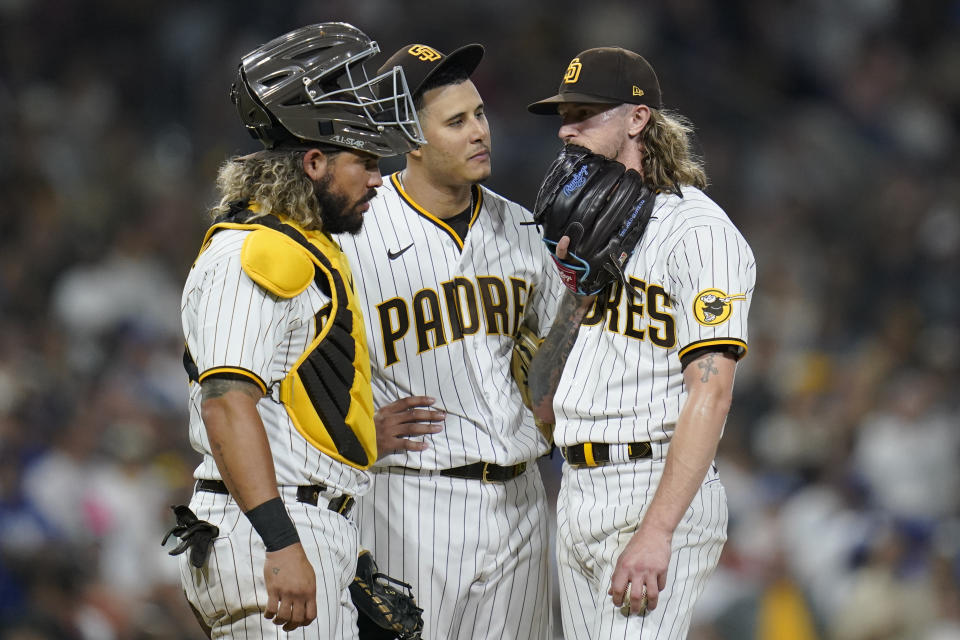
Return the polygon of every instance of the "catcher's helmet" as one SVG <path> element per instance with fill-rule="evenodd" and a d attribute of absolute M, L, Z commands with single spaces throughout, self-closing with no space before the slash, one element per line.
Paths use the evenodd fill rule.
<path fill-rule="evenodd" d="M 272 40 L 243 57 L 230 95 L 248 131 L 268 148 L 291 145 L 309 145 L 310 141 L 367 152 L 382 157 L 407 153 L 425 142 L 402 69 L 395 67 L 370 79 L 363 63 L 380 51 L 378 45 L 358 29 L 346 23 L 328 22 L 302 27 Z"/>

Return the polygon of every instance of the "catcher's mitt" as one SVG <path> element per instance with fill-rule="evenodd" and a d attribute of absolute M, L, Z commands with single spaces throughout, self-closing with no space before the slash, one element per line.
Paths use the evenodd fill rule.
<path fill-rule="evenodd" d="M 529 409 L 533 409 L 529 386 L 529 368 L 534 356 L 543 340 L 527 325 L 521 324 L 515 336 L 515 341 L 511 357 L 511 373 L 520 391 L 524 405 Z M 553 425 L 541 421 L 535 417 L 536 425 L 548 443 L 553 444 Z"/>
<path fill-rule="evenodd" d="M 359 553 L 356 576 L 349 587 L 351 597 L 359 613 L 358 620 L 359 636 L 360 640 L 420 640 L 423 627 L 422 609 L 417 607 L 410 585 L 378 572 L 376 564 L 369 550 L 363 550 Z"/>
<path fill-rule="evenodd" d="M 622 267 L 637 245 L 650 218 L 655 197 L 653 192 L 643 184 L 640 174 L 618 162 L 597 155 L 582 147 L 567 145 L 562 150 L 549 169 L 540 187 L 534 209 L 534 221 L 542 228 L 543 240 L 552 253 L 564 284 L 577 295 L 596 295 L 614 280 L 626 284 Z M 564 235 L 570 238 L 566 259 L 556 258 L 556 245 Z"/>

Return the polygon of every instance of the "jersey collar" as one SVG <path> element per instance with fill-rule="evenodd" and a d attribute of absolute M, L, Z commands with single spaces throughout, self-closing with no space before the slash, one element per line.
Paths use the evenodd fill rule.
<path fill-rule="evenodd" d="M 403 200 L 420 215 L 444 231 L 456 242 L 459 249 L 463 249 L 464 241 L 444 220 L 429 212 L 414 201 L 404 189 L 400 177 L 399 171 L 390 175 L 390 181 Z M 479 186 L 475 184 L 470 187 L 472 191 L 473 211 L 468 225 L 468 229 L 472 227 L 478 217 L 482 204 L 483 193 Z"/>

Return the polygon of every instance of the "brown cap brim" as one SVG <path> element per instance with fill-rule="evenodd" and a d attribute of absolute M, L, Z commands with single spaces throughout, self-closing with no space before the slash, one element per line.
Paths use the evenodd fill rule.
<path fill-rule="evenodd" d="M 586 94 L 570 92 L 565 92 L 528 105 L 527 110 L 533 114 L 542 115 L 557 115 L 559 104 L 568 103 L 609 104 L 618 104 L 607 97 L 602 97 Z"/>
<path fill-rule="evenodd" d="M 412 96 L 416 95 L 432 76 L 444 69 L 453 68 L 461 69 L 467 76 L 471 75 L 479 64 L 484 54 L 484 46 L 475 43 L 463 46 L 444 56 L 434 64 L 428 63 L 409 54 L 409 50 L 413 45 L 404 46 L 393 55 L 377 70 L 377 74 L 382 74 L 396 66 L 402 66 Z"/>
<path fill-rule="evenodd" d="M 475 43 L 465 45 L 453 51 L 443 59 L 442 63 L 429 75 L 431 76 L 442 68 L 448 68 L 457 67 L 463 70 L 468 76 L 472 74 L 479 64 L 483 57 L 485 50 L 481 44 Z"/>

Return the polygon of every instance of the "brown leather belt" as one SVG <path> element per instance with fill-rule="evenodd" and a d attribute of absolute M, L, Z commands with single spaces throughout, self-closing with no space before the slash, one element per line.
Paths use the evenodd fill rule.
<path fill-rule="evenodd" d="M 314 506 L 319 504 L 320 493 L 328 489 L 324 484 L 315 485 L 297 486 L 296 501 Z M 355 497 L 345 494 L 329 500 L 327 508 L 347 518 L 355 502 Z M 217 480 L 201 479 L 196 482 L 196 490 L 227 495 L 229 491 L 224 482 Z"/>
<path fill-rule="evenodd" d="M 583 443 L 560 448 L 567 463 L 573 466 L 579 466 L 594 467 L 610 463 L 610 443 Z M 628 460 L 635 460 L 647 458 L 652 458 L 652 448 L 649 442 L 626 443 L 628 450 Z"/>
<path fill-rule="evenodd" d="M 464 466 L 441 470 L 437 473 L 444 476 L 457 478 L 482 480 L 484 482 L 503 482 L 516 478 L 526 471 L 528 462 L 522 462 L 514 465 L 504 466 L 483 462 L 477 462 Z"/>

